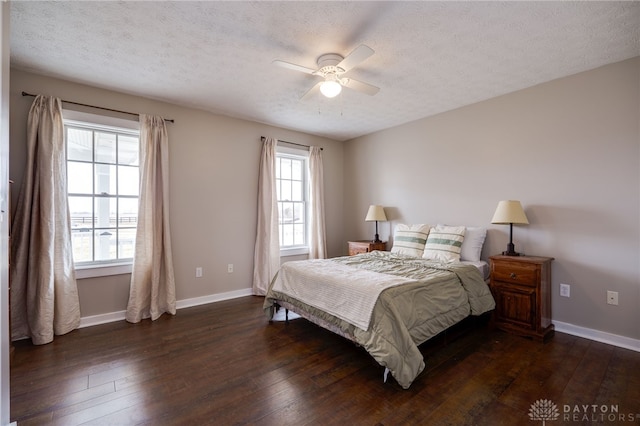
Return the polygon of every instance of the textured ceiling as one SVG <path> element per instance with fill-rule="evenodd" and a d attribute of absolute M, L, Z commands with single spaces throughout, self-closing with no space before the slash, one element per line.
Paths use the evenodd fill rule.
<path fill-rule="evenodd" d="M 11 1 L 11 66 L 43 74 L 336 139 L 345 140 L 593 68 L 640 55 L 640 2 L 166 2 L 26 2 Z M 315 77 L 272 65 L 275 58 L 315 69 L 317 57 L 325 53 L 347 54 L 362 43 L 374 49 L 376 53 L 346 75 L 382 88 L 375 97 L 348 90 L 332 100 L 317 97 L 304 101 L 298 100 L 316 81 Z"/>

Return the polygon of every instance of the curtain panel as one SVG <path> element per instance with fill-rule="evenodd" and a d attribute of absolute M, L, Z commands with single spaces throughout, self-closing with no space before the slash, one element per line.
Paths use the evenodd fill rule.
<path fill-rule="evenodd" d="M 325 219 L 323 165 L 321 148 L 313 146 L 310 149 L 309 163 L 310 181 L 310 226 L 309 259 L 323 259 L 327 257 L 326 242 Z"/>
<path fill-rule="evenodd" d="M 280 264 L 280 252 L 277 199 L 275 167 L 276 169 L 276 153 L 277 139 L 266 137 L 263 143 L 259 174 L 257 226 L 256 239 L 254 254 L 254 267 L 252 291 L 254 295 L 265 295 L 269 285 L 279 268 Z"/>
<path fill-rule="evenodd" d="M 165 122 L 163 117 L 140 114 L 140 128 L 140 188 L 137 231 L 129 298 L 125 317 L 128 322 L 136 323 L 145 318 L 158 319 L 163 313 L 176 314 L 175 282 L 172 255 L 169 219 L 169 166 L 168 137 Z"/>
<path fill-rule="evenodd" d="M 12 338 L 30 337 L 35 345 L 45 344 L 53 341 L 55 335 L 65 334 L 77 328 L 80 323 L 80 306 L 72 254 L 71 231 L 67 192 L 66 151 L 61 99 L 37 95 L 29 111 L 27 127 L 27 162 L 12 228 L 11 263 L 11 304 Z"/>

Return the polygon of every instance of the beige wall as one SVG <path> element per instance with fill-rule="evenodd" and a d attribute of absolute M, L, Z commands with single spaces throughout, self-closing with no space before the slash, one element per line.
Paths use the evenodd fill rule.
<path fill-rule="evenodd" d="M 343 144 L 334 141 L 247 121 L 239 120 L 202 111 L 82 85 L 11 69 L 11 155 L 10 174 L 20 188 L 25 160 L 26 119 L 33 98 L 21 96 L 21 92 L 51 95 L 73 101 L 128 111 L 158 114 L 176 121 L 168 126 L 170 145 L 170 207 L 177 299 L 184 300 L 251 288 L 256 223 L 258 170 L 261 147 L 260 136 L 264 135 L 298 143 L 323 147 L 325 174 L 327 243 L 329 256 L 343 254 Z M 79 292 L 83 317 L 125 310 L 128 296 L 128 275 L 79 280 Z M 203 277 L 195 279 L 195 269 L 203 266 Z M 234 263 L 234 273 L 227 273 L 228 263 Z"/>
<path fill-rule="evenodd" d="M 352 140 L 343 144 L 330 140 L 201 111 L 13 70 L 11 77 L 11 176 L 19 187 L 25 157 L 24 142 L 26 117 L 32 98 L 19 96 L 22 90 L 120 109 L 157 114 L 177 120 L 168 126 L 171 145 L 171 213 L 178 300 L 182 300 L 245 289 L 251 286 L 260 136 L 265 135 L 324 147 L 329 256 L 345 254 L 345 240 L 368 238 L 373 235 L 373 224 L 363 222 L 369 203 L 384 204 L 391 222 L 380 223 L 380 234 L 387 239 L 394 223 L 442 223 L 487 226 L 489 231 L 483 257 L 505 250 L 509 227 L 488 224 L 499 199 L 521 199 L 531 224 L 513 229 L 517 251 L 555 257 L 553 269 L 553 320 L 640 340 L 640 58 L 635 58 Z M 123 310 L 127 301 L 128 275 L 79 280 L 82 313 L 84 317 Z M 604 302 L 607 289 L 620 292 L 620 306 L 610 306 Z M 571 298 L 559 298 L 559 283 L 571 284 Z M 204 278 L 195 279 L 195 266 L 204 267 Z M 235 273 L 226 273 L 227 263 L 234 263 Z"/>
<path fill-rule="evenodd" d="M 356 139 L 345 143 L 345 205 L 347 238 L 363 238 L 373 234 L 373 225 L 363 222 L 368 204 L 383 204 L 392 220 L 379 226 L 385 239 L 396 222 L 488 226 L 489 231 L 483 254 L 484 258 L 505 250 L 508 239 L 508 226 L 490 225 L 490 221 L 499 200 L 520 199 L 531 224 L 525 227 L 513 227 L 516 250 L 529 254 L 553 257 L 553 320 L 640 340 L 640 57 L 551 82 Z M 606 290 L 619 291 L 620 306 L 606 305 Z M 559 298 L 559 283 L 571 284 L 571 298 Z"/>

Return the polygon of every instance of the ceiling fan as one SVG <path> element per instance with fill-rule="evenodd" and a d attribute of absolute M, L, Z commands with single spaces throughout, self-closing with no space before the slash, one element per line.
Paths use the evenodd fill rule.
<path fill-rule="evenodd" d="M 301 100 L 307 99 L 314 95 L 319 91 L 328 98 L 332 98 L 338 95 L 344 87 L 370 95 L 374 95 L 380 90 L 378 87 L 347 77 L 341 76 L 365 60 L 373 54 L 374 50 L 365 45 L 360 45 L 345 57 L 335 53 L 323 54 L 317 60 L 318 69 L 313 69 L 279 60 L 274 60 L 273 63 L 279 66 L 323 78 L 302 96 Z"/>

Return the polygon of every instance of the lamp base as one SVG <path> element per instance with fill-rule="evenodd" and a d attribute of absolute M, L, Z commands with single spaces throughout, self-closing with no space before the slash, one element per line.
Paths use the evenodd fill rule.
<path fill-rule="evenodd" d="M 520 256 L 522 255 L 514 250 L 514 245 L 511 243 L 510 242 L 507 246 L 507 250 L 502 252 L 502 255 L 509 256 Z"/>
<path fill-rule="evenodd" d="M 375 237 L 373 241 L 375 243 L 379 243 L 383 242 L 379 239 L 379 234 L 375 234 Z"/>

